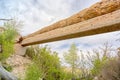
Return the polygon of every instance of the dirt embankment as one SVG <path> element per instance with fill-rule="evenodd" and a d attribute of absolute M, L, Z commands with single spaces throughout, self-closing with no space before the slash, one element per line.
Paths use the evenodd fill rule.
<path fill-rule="evenodd" d="M 15 54 L 13 55 L 7 59 L 7 64 L 9 64 L 12 68 L 12 72 L 10 72 L 19 78 L 22 78 L 20 79 L 24 80 L 25 76 L 25 73 L 28 65 L 32 62 L 29 57 L 24 57 L 20 55 Z"/>

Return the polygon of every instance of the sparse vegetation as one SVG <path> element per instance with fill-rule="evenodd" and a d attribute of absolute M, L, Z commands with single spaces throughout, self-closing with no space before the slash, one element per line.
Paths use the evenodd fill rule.
<path fill-rule="evenodd" d="M 18 34 L 15 27 L 11 22 L 8 22 L 4 24 L 4 29 L 5 29 L 3 33 L 0 34 L 0 43 L 2 46 L 2 53 L 0 55 L 0 61 L 4 61 L 6 59 L 12 54 L 14 53 L 14 45 L 15 41 L 14 43 L 15 39 L 15 38 L 17 35 Z"/>
<path fill-rule="evenodd" d="M 79 61 L 79 56 L 77 55 L 77 51 L 78 51 L 75 44 L 72 44 L 69 51 L 67 52 L 69 53 L 65 53 L 64 56 L 65 62 L 69 64 L 72 69 L 71 68 L 72 79 L 75 79 L 75 75 L 77 67 L 78 67 Z"/>
<path fill-rule="evenodd" d="M 28 49 L 26 51 L 26 56 L 28 56 L 31 58 L 32 62 L 28 67 L 26 71 L 26 75 L 25 80 L 37 80 L 41 79 L 46 80 L 84 80 L 95 80 L 93 79 L 102 80 L 118 80 L 120 79 L 119 75 L 120 69 L 120 62 L 119 64 L 120 56 L 120 49 L 114 49 L 109 43 L 105 43 L 103 46 L 93 50 L 92 52 L 88 51 L 86 56 L 84 53 L 84 51 L 80 50 L 80 55 L 78 55 L 78 50 L 75 44 L 72 44 L 68 52 L 64 53 L 64 59 L 67 64 L 69 64 L 70 69 L 66 72 L 65 68 L 62 68 L 66 66 L 61 66 L 61 63 L 59 58 L 56 52 L 52 52 L 48 47 L 44 47 L 34 46 L 28 47 Z M 3 66 L 7 71 L 11 71 L 12 69 L 13 68 L 9 65 L 5 63 L 5 61 L 8 57 L 14 53 L 14 44 L 15 38 L 18 33 L 16 28 L 16 24 L 13 24 L 10 22 L 4 24 L 4 33 L 3 31 L 0 35 L 0 43 L 2 46 L 2 53 L 0 53 L 0 61 L 1 61 Z M 67 66 L 66 68 L 68 69 Z M 91 55 L 92 54 L 94 55 Z"/>
<path fill-rule="evenodd" d="M 69 62 L 70 66 L 70 68 L 65 67 L 67 68 L 62 67 L 60 64 L 59 57 L 58 59 L 57 53 L 54 53 L 50 51 L 51 50 L 46 47 L 42 48 L 37 46 L 33 47 L 29 47 L 28 51 L 27 52 L 28 56 L 30 56 L 34 63 L 34 66 L 33 64 L 27 69 L 26 76 L 26 80 L 33 80 L 35 76 L 36 80 L 40 79 L 51 80 L 94 80 L 94 78 L 97 78 L 97 80 L 109 80 L 109 77 L 107 76 L 112 76 L 112 74 L 114 75 L 112 80 L 119 80 L 119 65 L 118 58 L 119 60 L 118 53 L 119 53 L 118 49 L 114 49 L 112 46 L 107 43 L 106 42 L 103 46 L 98 48 L 99 49 L 94 49 L 92 52 L 88 51 L 86 56 L 82 50 L 81 49 L 80 54 L 82 55 L 78 56 L 77 54 L 78 50 L 75 44 L 72 44 L 68 52 L 66 53 L 64 53 L 64 57 L 67 63 Z M 113 71 L 111 72 L 110 73 L 110 68 Z M 32 77 L 31 74 L 34 74 Z M 30 54 L 33 53 L 35 54 Z M 74 62 L 75 64 L 72 63 Z M 110 66 L 113 65 L 115 66 Z M 73 68 L 71 67 L 74 66 Z M 28 53 L 29 51 L 29 55 Z M 67 69 L 67 71 L 65 70 Z M 91 55 L 92 54 L 94 55 Z M 36 67 L 38 68 L 35 68 Z M 75 72 L 72 72 L 73 71 Z"/>
<path fill-rule="evenodd" d="M 60 67 L 60 63 L 59 59 L 57 55 L 57 53 L 49 51 L 51 50 L 46 47 L 42 48 L 41 46 L 40 49 L 37 45 L 37 47 L 31 47 L 34 55 L 29 55 L 31 54 L 27 55 L 30 56 L 32 58 L 33 62 L 29 68 L 28 66 L 28 69 L 26 73 L 27 74 L 26 76 L 26 80 L 33 80 L 33 78 L 28 78 L 31 76 L 28 74 L 33 74 L 34 72 L 34 75 L 30 77 L 35 77 L 36 75 L 36 79 L 34 80 L 38 80 L 39 78 L 47 80 L 64 80 L 62 79 L 64 75 L 61 73 L 62 71 Z M 29 51 L 29 48 L 27 52 L 29 52 L 31 51 L 31 50 Z"/>
<path fill-rule="evenodd" d="M 48 47 L 44 47 L 34 46 L 28 47 L 27 51 L 26 52 L 26 56 L 28 56 L 31 58 L 32 62 L 28 67 L 26 71 L 26 75 L 25 80 L 37 80 L 41 79 L 48 80 L 71 80 L 69 79 L 76 80 L 95 80 L 93 79 L 97 78 L 97 80 L 110 80 L 108 79 L 114 80 L 118 80 L 120 79 L 119 75 L 120 65 L 119 66 L 120 54 L 119 56 L 120 51 L 118 47 L 118 49 L 114 49 L 112 46 L 107 43 L 101 47 L 97 49 L 94 49 L 92 52 L 88 51 L 86 56 L 82 50 L 80 50 L 80 57 L 78 54 L 78 50 L 75 44 L 72 44 L 68 52 L 64 53 L 64 59 L 67 64 L 69 64 L 70 70 L 66 72 L 62 65 L 61 64 L 60 60 L 56 52 L 52 52 Z M 3 50 L 1 54 L 0 55 L 0 59 L 3 64 L 3 66 L 6 70 L 11 71 L 12 69 L 12 67 L 6 64 L 5 61 L 8 57 L 14 53 L 14 47 L 13 49 L 14 44 L 14 40 L 16 35 L 18 34 L 15 28 L 10 23 L 6 23 L 5 26 L 5 31 L 0 34 L 0 43 L 2 46 Z M 91 55 L 92 54 L 94 55 Z M 114 66 L 111 66 L 112 65 Z"/>
<path fill-rule="evenodd" d="M 12 69 L 12 67 L 10 65 L 6 64 L 6 59 L 11 56 L 14 52 L 15 37 L 19 34 L 18 33 L 15 27 L 15 24 L 11 22 L 13 21 L 11 21 L 9 22 L 6 22 L 4 25 L 4 32 L 3 30 L 1 34 L 0 32 L 0 42 L 1 46 L 0 61 L 0 75 L 1 73 L 0 78 L 1 76 L 2 80 L 4 79 L 5 80 L 14 80 L 12 79 L 16 80 L 18 79 L 14 76 L 14 75 L 7 71 L 11 71 Z"/>
<path fill-rule="evenodd" d="M 118 31 L 120 31 L 120 0 L 85 0 L 89 3 L 87 3 L 83 0 L 44 0 L 46 1 L 38 0 L 0 0 L 0 17 L 1 15 L 0 22 L 0 80 L 120 80 L 120 47 L 118 43 L 120 42 L 120 35 Z M 54 47 L 53 50 L 57 50 L 60 52 L 52 51 L 48 46 L 44 46 L 44 43 L 52 42 L 74 38 L 78 38 L 79 37 L 81 38 L 71 42 L 77 43 L 77 45 L 73 43 L 67 51 L 68 45 L 71 44 L 69 41 L 63 45 L 64 42 L 52 45 L 48 44 L 49 46 Z M 98 47 L 99 44 L 104 42 L 108 39 L 112 39 L 111 40 L 115 45 L 112 46 L 108 43 L 103 44 L 102 46 Z M 20 20 L 25 21 L 24 29 L 20 32 L 22 35 L 18 34 L 20 30 L 23 25 Z M 115 31 L 115 33 L 112 33 L 112 37 L 110 34 L 100 35 L 97 34 L 112 32 Z M 10 19 L 15 16 L 19 19 Z M 59 51 L 63 49 L 64 47 L 66 52 Z M 91 35 L 97 35 L 93 37 L 95 40 L 92 39 Z M 36 29 L 41 28 L 40 31 Z M 80 37 L 88 37 L 86 38 L 82 38 Z M 75 42 L 79 40 L 81 42 Z M 36 30 L 35 32 L 31 30 Z M 38 44 L 43 44 L 42 46 Z M 92 51 L 92 46 L 94 48 Z"/>

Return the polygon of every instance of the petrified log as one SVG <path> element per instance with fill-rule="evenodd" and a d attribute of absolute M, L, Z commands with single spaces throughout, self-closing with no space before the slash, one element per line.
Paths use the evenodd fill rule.
<path fill-rule="evenodd" d="M 74 15 L 66 19 L 59 21 L 55 23 L 40 30 L 38 30 L 38 31 L 31 34 L 23 38 L 26 38 L 34 36 L 38 34 L 39 34 L 53 30 L 59 28 L 65 27 L 73 24 L 87 20 L 95 17 L 109 13 L 114 11 L 120 9 L 120 0 L 102 0 L 102 1 L 97 3 L 93 5 L 89 8 L 85 9 Z"/>
<path fill-rule="evenodd" d="M 27 39 L 23 39 L 23 42 L 22 40 L 21 45 L 25 47 L 26 46 L 32 45 L 45 43 L 49 42 L 58 41 L 62 40 L 75 38 L 79 37 L 83 37 L 93 35 L 105 33 L 109 32 L 118 31 L 120 30 L 120 9 L 118 10 L 117 10 L 113 12 L 100 16 L 94 18 L 81 22 L 71 25 L 70 25 L 67 27 L 55 29 L 56 30 L 51 30 L 51 31 L 36 35 L 36 36 L 25 38 Z"/>
<path fill-rule="evenodd" d="M 18 80 L 17 77 L 16 77 L 12 74 L 3 68 L 3 67 L 0 63 L 0 77 L 4 80 Z"/>

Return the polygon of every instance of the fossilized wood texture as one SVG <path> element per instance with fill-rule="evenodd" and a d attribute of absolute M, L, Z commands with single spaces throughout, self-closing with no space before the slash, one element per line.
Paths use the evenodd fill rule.
<path fill-rule="evenodd" d="M 24 38 L 32 37 L 33 36 L 37 34 L 39 34 L 53 30 L 59 28 L 65 27 L 73 24 L 87 20 L 95 17 L 109 13 L 114 11 L 120 9 L 120 0 L 102 0 L 102 1 L 97 3 L 93 5 L 89 8 L 83 10 L 76 14 L 75 14 L 72 16 L 68 18 L 55 23 L 42 29 L 35 32 L 27 36 L 23 37 Z"/>
<path fill-rule="evenodd" d="M 56 29 L 43 33 L 39 34 L 35 36 L 24 39 L 23 40 L 21 43 L 21 45 L 25 46 L 37 44 L 49 42 L 61 40 L 63 40 L 67 39 L 80 37 L 92 35 L 103 33 L 109 32 L 116 31 L 120 30 L 120 10 L 118 10 L 113 12 L 112 12 L 104 15 L 93 18 L 85 21 L 81 22 L 71 25 L 61 28 Z"/>

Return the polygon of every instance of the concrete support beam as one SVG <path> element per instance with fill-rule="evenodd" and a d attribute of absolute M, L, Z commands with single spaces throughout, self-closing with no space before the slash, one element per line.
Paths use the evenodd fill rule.
<path fill-rule="evenodd" d="M 23 40 L 21 43 L 22 46 L 27 46 L 37 44 L 45 43 L 54 41 L 63 40 L 67 39 L 80 37 L 92 35 L 103 33 L 109 32 L 116 31 L 120 30 L 120 10 L 118 10 L 101 16 L 99 16 L 94 18 L 81 22 L 71 25 L 67 26 L 63 28 L 60 28 L 46 32 L 41 34 L 35 35 L 35 36 L 24 39 Z"/>

